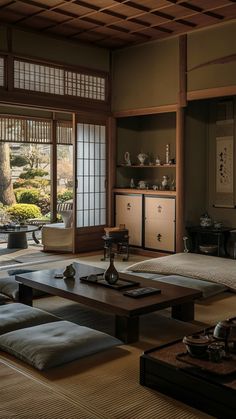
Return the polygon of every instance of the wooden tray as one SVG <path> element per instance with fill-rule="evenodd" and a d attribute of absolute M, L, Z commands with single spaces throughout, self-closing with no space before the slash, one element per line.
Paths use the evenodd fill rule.
<path fill-rule="evenodd" d="M 118 281 L 114 284 L 110 284 L 103 278 L 103 274 L 99 275 L 97 275 L 97 281 L 91 280 L 90 281 L 89 277 L 81 277 L 80 280 L 94 285 L 99 285 L 113 289 L 118 290 L 123 290 L 131 287 L 136 286 L 140 284 L 139 282 L 126 279 L 118 279 Z"/>
<path fill-rule="evenodd" d="M 221 362 L 213 362 L 206 358 L 203 359 L 197 358 L 192 357 L 189 353 L 185 352 L 176 355 L 176 359 L 178 360 L 199 368 L 210 373 L 215 374 L 222 376 L 224 376 L 236 372 L 236 355 L 231 353 L 229 358 L 223 358 Z"/>

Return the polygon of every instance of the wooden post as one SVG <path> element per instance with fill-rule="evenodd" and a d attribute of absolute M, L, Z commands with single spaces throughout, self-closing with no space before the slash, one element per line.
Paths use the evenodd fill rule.
<path fill-rule="evenodd" d="M 77 186 L 78 188 L 77 181 L 77 116 L 74 112 L 72 115 L 72 131 L 73 151 L 73 177 L 74 181 L 73 188 L 73 225 L 72 223 L 73 229 L 73 243 L 72 252 L 76 254 L 77 248 L 77 221 L 76 223 L 77 215 L 77 198 L 76 200 L 77 194 Z"/>
<path fill-rule="evenodd" d="M 178 107 L 176 115 L 176 159 L 177 163 L 176 168 L 176 221 L 176 252 L 180 252 L 183 251 L 183 238 L 185 229 L 184 220 L 184 211 L 185 207 L 184 202 L 184 149 L 184 140 L 185 108 Z"/>
<path fill-rule="evenodd" d="M 55 115 L 53 112 L 52 129 L 52 143 L 51 164 L 51 222 L 55 222 L 56 221 L 57 211 L 57 149 L 56 122 Z"/>
<path fill-rule="evenodd" d="M 183 35 L 179 37 L 179 102 L 179 106 L 184 107 L 188 106 L 187 105 L 187 35 Z"/>
<path fill-rule="evenodd" d="M 187 36 L 183 35 L 179 37 L 179 85 L 178 106 L 176 114 L 176 184 L 176 252 L 182 252 L 184 247 L 183 239 L 185 231 L 185 199 L 184 192 L 185 188 L 184 179 L 184 157 L 185 151 L 184 147 L 185 125 L 185 108 L 187 105 Z"/>
<path fill-rule="evenodd" d="M 108 178 L 107 187 L 107 215 L 108 213 L 107 219 L 108 225 L 111 226 L 114 224 L 114 196 L 113 189 L 115 185 L 116 177 L 116 120 L 112 116 L 108 118 L 107 141 L 108 148 L 107 159 L 107 174 Z"/>

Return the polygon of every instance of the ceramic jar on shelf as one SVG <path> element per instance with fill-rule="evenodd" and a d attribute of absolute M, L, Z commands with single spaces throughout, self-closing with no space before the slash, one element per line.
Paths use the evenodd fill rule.
<path fill-rule="evenodd" d="M 139 161 L 141 166 L 143 166 L 147 157 L 148 157 L 147 154 L 143 153 L 139 153 L 137 157 Z"/>

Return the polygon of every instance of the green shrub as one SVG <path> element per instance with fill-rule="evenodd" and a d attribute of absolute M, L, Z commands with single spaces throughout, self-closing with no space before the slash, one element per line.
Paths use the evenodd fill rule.
<path fill-rule="evenodd" d="M 26 166 L 28 163 L 28 159 L 23 156 L 19 155 L 13 155 L 15 156 L 11 156 L 10 160 L 11 166 L 22 167 L 22 166 Z"/>
<path fill-rule="evenodd" d="M 57 199 L 59 203 L 60 203 L 73 199 L 73 191 L 69 190 L 65 190 L 67 191 L 59 192 L 57 195 Z"/>
<path fill-rule="evenodd" d="M 38 205 L 40 208 L 43 215 L 46 215 L 50 210 L 50 196 L 46 194 L 39 197 Z"/>
<path fill-rule="evenodd" d="M 36 188 L 42 190 L 46 190 L 50 184 L 50 180 L 46 179 L 18 179 L 13 183 L 13 187 L 14 189 L 21 188 Z"/>
<path fill-rule="evenodd" d="M 15 190 L 15 194 L 17 202 L 18 203 L 37 204 L 38 204 L 39 200 L 40 194 L 39 190 L 31 188 L 19 188 Z"/>
<path fill-rule="evenodd" d="M 36 177 L 43 177 L 48 175 L 49 174 L 48 172 L 44 170 L 39 168 L 38 169 L 32 168 L 31 168 L 24 170 L 19 176 L 19 178 L 24 179 L 32 179 Z"/>
<path fill-rule="evenodd" d="M 23 222 L 31 218 L 40 218 L 43 216 L 39 207 L 33 204 L 15 204 L 7 208 L 7 213 L 9 214 L 12 221 Z"/>

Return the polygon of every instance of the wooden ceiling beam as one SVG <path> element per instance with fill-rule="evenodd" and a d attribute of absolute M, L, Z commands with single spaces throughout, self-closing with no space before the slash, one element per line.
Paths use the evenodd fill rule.
<path fill-rule="evenodd" d="M 9 3 L 4 4 L 0 6 L 0 10 L 2 10 L 16 3 L 16 0 L 12 0 L 14 1 L 10 1 Z"/>

